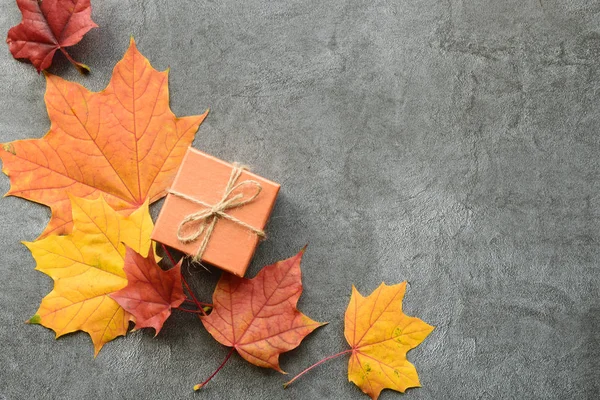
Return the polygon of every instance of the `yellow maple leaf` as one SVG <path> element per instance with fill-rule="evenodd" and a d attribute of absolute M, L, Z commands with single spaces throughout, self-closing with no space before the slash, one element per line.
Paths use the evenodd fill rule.
<path fill-rule="evenodd" d="M 325 358 L 301 372 L 283 386 L 286 387 L 303 375 L 324 362 L 346 354 L 351 354 L 348 367 L 348 379 L 374 400 L 378 398 L 382 390 L 387 388 L 403 392 L 408 388 L 421 386 L 416 369 L 407 359 L 406 355 L 409 350 L 416 347 L 433 331 L 434 327 L 417 318 L 405 315 L 402 311 L 402 302 L 406 287 L 406 282 L 388 287 L 384 282 L 368 297 L 363 297 L 353 285 L 352 294 L 345 316 L 345 337 L 351 348 Z"/>
<path fill-rule="evenodd" d="M 383 283 L 369 297 L 363 297 L 353 285 L 351 299 L 345 315 L 345 336 L 352 349 L 348 369 L 348 378 L 373 399 L 377 399 L 382 389 L 389 388 L 403 392 L 408 388 L 421 386 L 416 369 L 407 359 L 406 355 L 409 350 L 417 346 L 433 331 L 434 327 L 415 317 L 406 316 L 402 311 L 402 302 L 406 287 L 406 282 L 396 285 L 388 286 Z"/>
<path fill-rule="evenodd" d="M 138 209 L 126 217 L 115 212 L 102 197 L 92 200 L 70 197 L 74 224 L 72 233 L 63 237 L 54 235 L 32 242 L 24 242 L 31 252 L 37 264 L 36 269 L 50 276 L 54 281 L 54 289 L 43 299 L 37 313 L 28 322 L 42 325 L 55 331 L 57 338 L 65 334 L 80 330 L 90 334 L 97 355 L 104 344 L 118 336 L 126 334 L 131 316 L 108 295 L 127 286 L 127 279 L 123 269 L 126 245 L 146 258 L 151 245 L 150 237 L 153 225 L 148 209 L 147 201 Z"/>

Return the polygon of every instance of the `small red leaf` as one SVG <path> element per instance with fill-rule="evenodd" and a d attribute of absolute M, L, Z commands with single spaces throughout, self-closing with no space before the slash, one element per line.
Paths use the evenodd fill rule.
<path fill-rule="evenodd" d="M 18 6 L 21 11 L 23 18 L 20 24 L 11 28 L 8 33 L 7 41 L 10 50 L 15 58 L 24 58 L 29 59 L 39 72 L 50 67 L 55 52 L 60 49 L 71 63 L 75 65 L 80 71 L 89 70 L 87 66 L 72 59 L 64 48 L 77 44 L 90 29 L 97 27 L 91 18 L 91 9 L 90 0 L 16 0 Z"/>
<path fill-rule="evenodd" d="M 126 287 L 110 295 L 120 306 L 135 317 L 136 324 L 135 329 L 150 327 L 154 328 L 158 334 L 166 319 L 170 316 L 172 308 L 178 308 L 186 298 L 182 288 L 180 262 L 174 267 L 167 271 L 163 271 L 157 264 L 152 250 L 146 258 L 127 247 L 126 252 L 124 270 L 128 279 L 128 283 Z"/>

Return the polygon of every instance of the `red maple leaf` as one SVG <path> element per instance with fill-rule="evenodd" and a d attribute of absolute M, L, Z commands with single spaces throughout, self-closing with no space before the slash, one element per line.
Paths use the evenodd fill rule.
<path fill-rule="evenodd" d="M 158 334 L 167 318 L 170 316 L 172 308 L 178 308 L 186 298 L 182 288 L 180 263 L 166 272 L 157 265 L 152 249 L 149 253 L 147 258 L 145 258 L 127 246 L 124 266 L 124 270 L 127 277 L 128 283 L 126 287 L 110 295 L 120 306 L 135 317 L 136 324 L 135 329 L 150 327 L 154 328 Z"/>
<path fill-rule="evenodd" d="M 10 50 L 15 58 L 24 58 L 29 59 L 39 72 L 50 67 L 55 51 L 60 50 L 67 58 L 72 63 L 82 72 L 89 71 L 89 67 L 74 60 L 64 48 L 77 44 L 90 29 L 97 27 L 91 18 L 91 9 L 90 0 L 16 0 L 23 17 L 20 24 L 11 28 L 8 33 L 7 41 Z"/>
<path fill-rule="evenodd" d="M 222 344 L 232 348 L 224 362 L 204 383 L 195 386 L 196 390 L 204 386 L 223 366 L 235 349 L 244 359 L 257 366 L 274 369 L 284 374 L 279 365 L 279 355 L 297 347 L 308 334 L 324 324 L 312 320 L 298 310 L 296 306 L 302 291 L 300 263 L 304 252 L 304 248 L 295 256 L 265 267 L 252 279 L 241 278 L 224 272 L 213 294 L 213 309 L 210 315 L 201 317 L 201 321 L 212 336 Z"/>

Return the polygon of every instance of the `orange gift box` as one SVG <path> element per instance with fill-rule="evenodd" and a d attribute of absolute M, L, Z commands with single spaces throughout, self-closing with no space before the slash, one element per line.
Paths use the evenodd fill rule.
<path fill-rule="evenodd" d="M 280 185 L 258 176 L 235 164 L 230 164 L 190 147 L 187 152 L 167 196 L 152 233 L 152 239 L 190 255 L 238 276 L 243 277 L 253 256 L 275 202 Z"/>

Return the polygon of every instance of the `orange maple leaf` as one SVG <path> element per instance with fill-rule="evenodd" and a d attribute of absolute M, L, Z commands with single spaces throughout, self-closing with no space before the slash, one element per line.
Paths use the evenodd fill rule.
<path fill-rule="evenodd" d="M 127 286 L 109 295 L 114 300 L 125 310 L 135 317 L 135 330 L 150 327 L 154 328 L 157 336 L 165 321 L 171 314 L 171 310 L 180 306 L 186 300 L 181 281 L 181 261 L 171 269 L 163 271 L 156 262 L 153 252 L 149 252 L 147 257 L 144 257 L 127 246 L 124 264 L 124 271 L 127 277 Z"/>
<path fill-rule="evenodd" d="M 351 356 L 348 367 L 348 378 L 374 400 L 378 398 L 382 390 L 387 388 L 403 392 L 408 388 L 421 386 L 415 366 L 408 361 L 406 355 L 409 350 L 416 347 L 433 331 L 434 327 L 417 318 L 405 315 L 402 311 L 402 302 L 406 287 L 406 282 L 396 285 L 388 286 L 383 283 L 368 297 L 363 297 L 353 285 L 351 298 L 345 316 L 345 337 L 351 348 L 323 359 L 305 370 L 284 385 L 286 387 L 302 375 L 324 362 L 350 352 Z"/>
<path fill-rule="evenodd" d="M 132 38 L 130 46 L 123 59 L 115 66 L 111 80 L 105 90 L 95 93 L 77 84 L 46 73 L 47 86 L 45 100 L 51 123 L 50 131 L 41 139 L 22 140 L 4 144 L 0 150 L 4 173 L 10 177 L 11 187 L 7 194 L 31 200 L 51 207 L 52 217 L 41 237 L 51 234 L 64 234 L 70 232 L 72 225 L 71 209 L 68 194 L 83 198 L 95 198 L 102 195 L 113 209 L 122 211 L 127 214 L 140 207 L 148 199 L 153 202 L 164 196 L 166 188 L 170 186 L 184 154 L 208 111 L 201 115 L 177 118 L 169 108 L 168 71 L 158 73 L 138 50 Z"/>
<path fill-rule="evenodd" d="M 265 267 L 252 279 L 241 278 L 224 272 L 215 290 L 213 297 L 213 310 L 209 316 L 200 317 L 205 327 L 212 336 L 222 344 L 232 348 L 224 362 L 204 383 L 195 386 L 195 390 L 201 388 L 219 371 L 235 350 L 247 361 L 260 367 L 271 368 L 283 373 L 279 365 L 279 354 L 296 348 L 307 335 L 324 324 L 314 321 L 299 311 L 296 306 L 302 291 L 300 264 L 304 249 L 295 256 Z"/>

